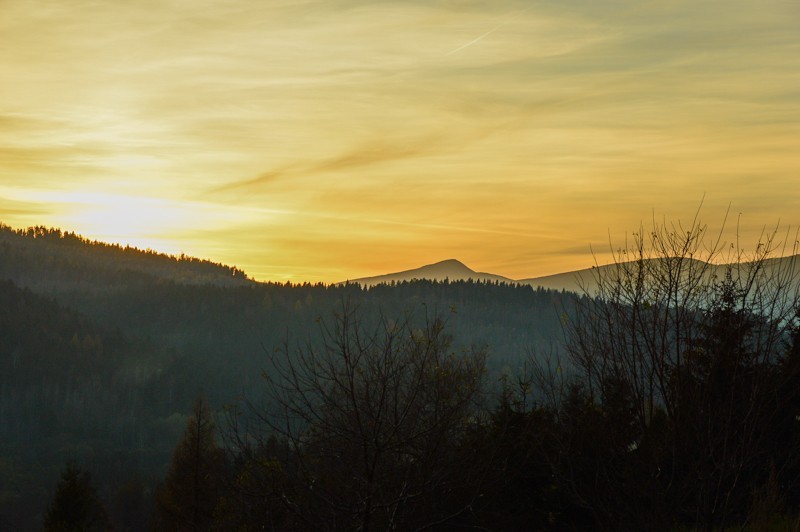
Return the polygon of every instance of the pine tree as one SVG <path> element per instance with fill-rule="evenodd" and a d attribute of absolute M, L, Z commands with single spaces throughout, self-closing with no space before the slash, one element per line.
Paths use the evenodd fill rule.
<path fill-rule="evenodd" d="M 88 472 L 80 468 L 74 463 L 68 463 L 61 476 L 52 501 L 45 517 L 44 531 L 98 531 L 107 530 L 111 528 L 109 519 L 105 509 L 98 497 Z"/>
<path fill-rule="evenodd" d="M 219 497 L 224 465 L 224 455 L 215 442 L 215 425 L 207 402 L 199 397 L 195 403 L 193 414 L 189 419 L 184 436 L 175 449 L 169 471 L 163 484 L 158 491 L 156 503 L 156 529 L 177 531 L 192 531 L 209 530 L 215 528 L 215 516 L 219 501 Z"/>

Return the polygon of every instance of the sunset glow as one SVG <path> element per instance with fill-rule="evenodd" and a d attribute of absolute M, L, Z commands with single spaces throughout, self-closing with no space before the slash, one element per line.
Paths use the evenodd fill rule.
<path fill-rule="evenodd" d="M 601 249 L 653 217 L 689 220 L 703 200 L 703 217 L 710 225 L 722 221 L 728 206 L 744 240 L 755 239 L 765 225 L 800 225 L 800 7 L 793 1 L 546 2 L 286 1 L 167 1 L 5 0 L 0 32 L 0 221 L 13 226 L 52 225 L 96 239 L 192 255 L 238 266 L 258 280 L 332 282 L 411 268 L 453 257 L 473 268 L 519 279 L 586 267 L 592 264 L 590 248 Z"/>

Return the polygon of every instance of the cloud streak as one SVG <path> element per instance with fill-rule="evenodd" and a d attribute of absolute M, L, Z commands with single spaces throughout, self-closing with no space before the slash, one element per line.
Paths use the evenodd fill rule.
<path fill-rule="evenodd" d="M 445 56 L 449 56 L 454 54 L 458 52 L 479 42 L 493 33 L 500 27 L 499 25 L 474 39 L 446 53 Z"/>
<path fill-rule="evenodd" d="M 661 208 L 674 217 L 691 212 L 703 191 L 710 210 L 732 203 L 739 212 L 800 223 L 793 194 L 800 150 L 800 16 L 792 3 L 779 0 L 646 3 L 623 0 L 611 5 L 587 0 L 556 2 L 373 2 L 346 0 L 319 2 L 176 1 L 164 3 L 67 0 L 31 8 L 28 0 L 3 0 L 1 63 L 8 83 L 0 84 L 0 187 L 24 192 L 53 225 L 75 220 L 74 195 L 90 192 L 161 200 L 156 210 L 176 206 L 176 216 L 168 216 L 169 233 L 191 241 L 194 250 L 257 272 L 261 260 L 276 266 L 269 273 L 299 280 L 339 280 L 348 267 L 362 276 L 401 257 L 412 267 L 452 253 L 474 265 L 514 264 L 503 275 L 528 278 L 540 272 L 525 269 L 547 263 L 549 271 L 582 267 L 579 255 L 569 251 L 572 242 L 605 242 L 609 228 L 626 227 Z M 35 206 L 10 203 L 8 193 L 0 217 L 12 225 L 33 222 Z M 217 233 L 200 221 L 210 206 L 222 227 Z M 248 251 L 247 239 L 259 242 L 261 252 Z M 236 247 L 225 237 L 239 230 Z"/>
<path fill-rule="evenodd" d="M 207 193 L 212 194 L 231 192 L 249 193 L 260 190 L 287 177 L 317 176 L 321 177 L 325 174 L 361 169 L 409 159 L 414 159 L 435 153 L 439 144 L 433 137 L 425 140 L 410 141 L 384 142 L 375 141 L 364 144 L 359 147 L 333 157 L 311 162 L 298 162 L 283 166 L 263 173 L 254 178 L 232 182 L 210 189 Z"/>

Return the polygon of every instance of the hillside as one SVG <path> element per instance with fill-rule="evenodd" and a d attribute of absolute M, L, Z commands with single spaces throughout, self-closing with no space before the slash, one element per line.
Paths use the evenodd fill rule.
<path fill-rule="evenodd" d="M 591 291 L 593 276 L 635 264 L 625 263 L 519 281 L 474 271 L 454 259 L 408 271 L 335 285 L 258 283 L 247 279 L 239 270 L 197 259 L 176 257 L 93 242 L 60 230 L 36 228 L 17 232 L 3 226 L 0 243 L 0 369 L 7 378 L 0 382 L 0 457 L 0 530 L 41 530 L 42 513 L 60 469 L 67 460 L 78 459 L 90 466 L 118 530 L 143 530 L 145 524 L 131 525 L 131 516 L 148 515 L 154 489 L 164 475 L 195 398 L 202 393 L 208 400 L 223 432 L 228 429 L 222 407 L 262 401 L 266 388 L 262 376 L 273 353 L 285 353 L 290 360 L 306 348 L 324 349 L 324 330 L 343 309 L 356 310 L 365 330 L 393 323 L 409 323 L 414 330 L 442 316 L 454 355 L 476 347 L 488 349 L 484 376 L 489 397 L 495 397 L 503 385 L 517 385 L 524 391 L 531 360 L 562 355 L 565 327 L 576 314 L 576 305 L 590 300 L 560 290 L 579 288 L 581 279 Z M 768 276 L 780 272 L 799 257 L 769 260 L 762 265 Z M 593 432 L 574 441 L 592 441 L 607 434 L 605 417 Z M 633 436 L 625 434 L 620 447 L 627 450 Z M 708 275 L 722 275 L 722 266 L 708 269 Z M 132 499 L 141 505 L 131 512 Z M 557 289 L 534 288 L 535 283 Z M 552 486 L 549 473 L 544 486 Z"/>
<path fill-rule="evenodd" d="M 244 272 L 236 268 L 186 256 L 172 256 L 152 251 L 92 241 L 70 232 L 40 226 L 17 230 L 0 223 L 0 278 L 14 279 L 17 284 L 49 292 L 59 290 L 78 291 L 93 291 L 114 289 L 133 284 L 146 284 L 160 279 L 190 285 L 240 286 L 250 282 Z"/>
<path fill-rule="evenodd" d="M 391 285 L 298 285 L 252 282 L 237 269 L 186 257 L 176 257 L 93 242 L 60 230 L 37 228 L 18 232 L 4 226 L 0 231 L 0 364 L 7 378 L 0 387 L 0 407 L 4 433 L 0 449 L 6 465 L 0 468 L 0 486 L 9 486 L 9 493 L 0 491 L 0 530 L 38 530 L 44 503 L 64 461 L 77 458 L 90 463 L 102 497 L 115 502 L 123 488 L 118 479 L 142 478 L 138 490 L 153 490 L 153 479 L 163 477 L 170 455 L 198 393 L 204 393 L 214 409 L 261 396 L 265 387 L 261 377 L 269 353 L 286 344 L 293 353 L 297 346 L 320 342 L 320 325 L 345 305 L 358 309 L 368 320 L 403 319 L 408 315 L 419 324 L 436 314 L 444 315 L 456 352 L 470 345 L 489 346 L 487 381 L 496 387 L 500 375 L 520 372 L 530 352 L 550 352 L 561 334 L 560 312 L 574 303 L 571 296 L 495 281 L 494 275 L 484 281 L 402 281 Z M 454 260 L 422 272 L 450 279 L 472 271 Z M 112 517 L 128 515 L 112 506 Z"/>
<path fill-rule="evenodd" d="M 149 342 L 132 341 L 117 331 L 100 326 L 79 313 L 6 280 L 0 282 L 0 393 L 0 454 L 3 458 L 0 470 L 0 530 L 37 529 L 51 483 L 67 458 L 91 461 L 95 475 L 105 492 L 114 495 L 113 483 L 119 479 L 160 474 L 171 453 L 171 443 L 180 427 L 168 421 L 175 407 L 168 403 L 171 392 L 161 378 L 162 368 L 169 368 L 173 359 L 169 353 Z"/>

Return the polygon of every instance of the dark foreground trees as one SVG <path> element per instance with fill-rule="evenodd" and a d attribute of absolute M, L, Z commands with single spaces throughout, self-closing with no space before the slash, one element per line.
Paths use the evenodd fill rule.
<path fill-rule="evenodd" d="M 183 438 L 175 449 L 170 467 L 165 480 L 156 494 L 156 512 L 153 525 L 156 530 L 185 531 L 199 531 L 221 529 L 222 519 L 222 496 L 225 478 L 225 459 L 223 451 L 216 444 L 217 435 L 212 414 L 205 399 L 199 397 L 195 402 L 193 413 L 188 422 Z"/>
<path fill-rule="evenodd" d="M 265 402 L 231 410 L 226 446 L 230 454 L 217 510 L 215 526 L 226 529 L 343 530 L 485 529 L 492 530 L 800 530 L 800 332 L 795 249 L 780 249 L 773 234 L 749 256 L 707 240 L 705 227 L 696 223 L 687 229 L 656 224 L 649 233 L 640 233 L 612 265 L 596 268 L 591 291 L 578 299 L 576 311 L 565 314 L 567 341 L 562 357 L 536 361 L 532 375 L 509 376 L 503 392 L 487 399 L 484 349 L 454 350 L 441 318 L 391 320 L 344 306 L 330 321 L 321 321 L 322 340 L 276 350 L 266 376 Z"/>
<path fill-rule="evenodd" d="M 62 473 L 53 497 L 45 516 L 44 525 L 44 530 L 51 532 L 81 531 L 102 532 L 111 528 L 111 524 L 104 506 L 98 497 L 89 473 L 74 463 L 68 463 Z"/>
<path fill-rule="evenodd" d="M 666 529 L 679 525 L 711 530 L 728 526 L 752 525 L 759 505 L 772 504 L 794 508 L 800 503 L 799 423 L 797 339 L 798 285 L 796 256 L 773 258 L 776 252 L 787 252 L 771 234 L 750 255 L 708 239 L 705 226 L 696 222 L 689 228 L 656 224 L 649 232 L 635 235 L 633 246 L 622 251 L 613 265 L 595 269 L 594 292 L 585 297 L 569 327 L 568 358 L 560 375 L 541 380 L 555 401 L 549 406 L 557 421 L 552 433 L 560 452 L 550 457 L 554 473 L 576 506 L 590 514 L 597 527 L 623 529 Z M 764 501 L 765 492 L 780 500 Z"/>
<path fill-rule="evenodd" d="M 399 321 L 359 315 L 357 310 L 344 305 L 331 322 L 321 322 L 323 342 L 294 350 L 286 346 L 275 354 L 267 378 L 269 393 L 265 404 L 246 415 L 235 417 L 232 432 L 239 459 L 238 489 L 252 520 L 281 529 L 348 530 L 412 530 L 457 523 L 469 516 L 489 462 L 482 449 L 469 443 L 473 431 L 479 426 L 483 391 L 485 351 L 477 348 L 454 353 L 440 316 L 417 322 L 410 316 Z"/>

